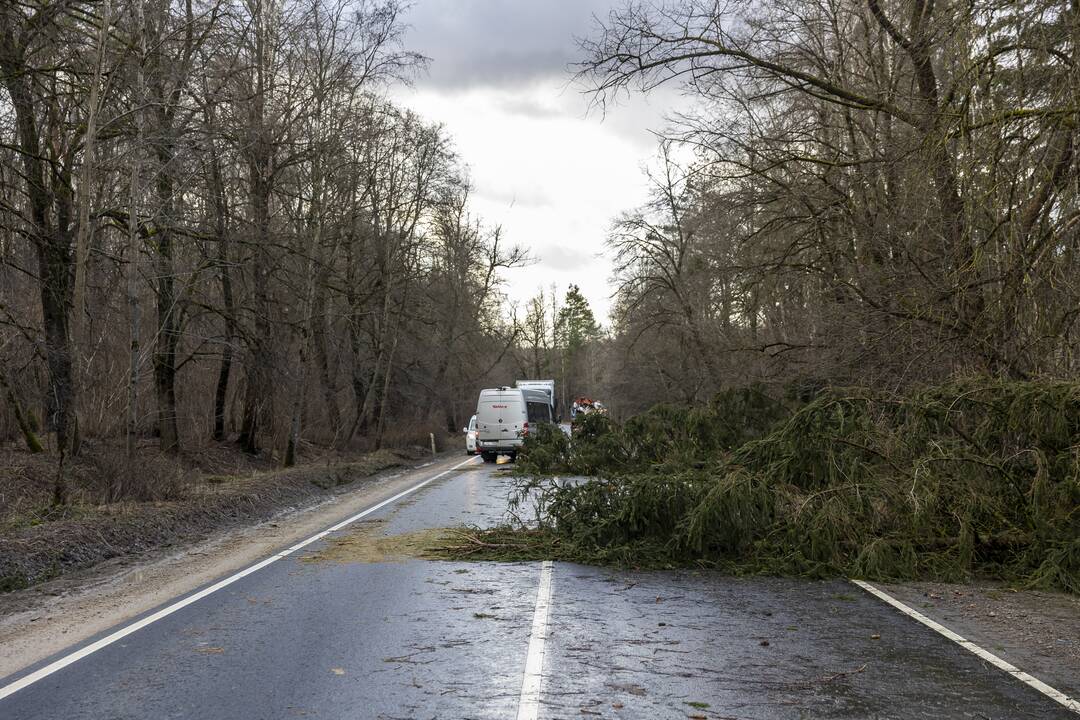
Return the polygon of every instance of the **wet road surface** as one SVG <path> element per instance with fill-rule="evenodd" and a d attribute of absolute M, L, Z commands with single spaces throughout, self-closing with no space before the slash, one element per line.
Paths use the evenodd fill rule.
<path fill-rule="evenodd" d="M 492 525 L 504 517 L 510 481 L 494 466 L 472 462 L 327 537 L 258 570 L 0 700 L 0 719 L 111 718 L 511 718 L 518 717 L 528 653 L 542 647 L 539 704 L 524 717 L 693 718 L 1078 718 L 1072 712 L 846 582 L 729 578 L 707 572 L 631 573 L 556 563 L 551 574 L 551 598 L 545 633 L 530 645 L 541 571 L 538 563 L 506 564 L 433 562 L 418 560 L 312 561 L 329 542 L 348 536 L 393 536 L 461 524 Z M 2 688 L 55 659 L 0 681 Z M 451 466 L 445 463 L 428 469 L 431 476 Z"/>

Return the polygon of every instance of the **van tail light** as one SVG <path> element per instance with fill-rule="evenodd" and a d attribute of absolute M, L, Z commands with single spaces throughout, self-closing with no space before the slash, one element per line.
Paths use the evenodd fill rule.
<path fill-rule="evenodd" d="M 522 434 L 524 435 L 528 435 L 529 431 L 529 426 L 528 422 L 524 422 L 523 425 Z"/>

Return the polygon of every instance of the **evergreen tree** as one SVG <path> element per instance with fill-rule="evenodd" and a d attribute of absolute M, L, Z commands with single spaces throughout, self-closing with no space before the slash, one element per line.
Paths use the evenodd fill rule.
<path fill-rule="evenodd" d="M 598 338 L 600 333 L 600 328 L 588 303 L 577 285 L 569 285 L 564 304 L 558 315 L 556 324 L 557 344 L 568 353 L 573 353 L 579 350 L 589 342 Z"/>
<path fill-rule="evenodd" d="M 568 289 L 563 306 L 558 313 L 555 324 L 556 346 L 560 353 L 560 367 L 561 391 L 567 408 L 576 396 L 592 392 L 590 379 L 592 367 L 589 356 L 590 346 L 599 338 L 600 328 L 586 299 L 577 285 L 571 285 Z"/>

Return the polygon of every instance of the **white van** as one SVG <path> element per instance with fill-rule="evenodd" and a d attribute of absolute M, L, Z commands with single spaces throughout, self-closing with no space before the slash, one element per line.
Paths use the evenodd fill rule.
<path fill-rule="evenodd" d="M 482 390 L 478 402 L 476 417 L 477 447 L 485 462 L 494 462 L 500 454 L 508 454 L 513 460 L 530 429 L 540 423 L 550 423 L 552 418 L 548 392 L 536 390 L 503 387 Z"/>

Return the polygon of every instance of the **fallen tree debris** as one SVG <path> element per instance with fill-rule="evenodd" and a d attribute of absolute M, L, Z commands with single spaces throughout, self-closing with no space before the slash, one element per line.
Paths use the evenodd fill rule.
<path fill-rule="evenodd" d="M 965 580 L 977 574 L 1033 587 L 1080 591 L 1080 384 L 1064 382 L 1013 382 L 976 378 L 895 394 L 862 388 L 825 390 L 805 406 L 791 409 L 757 389 L 730 392 L 708 408 L 659 407 L 620 425 L 603 415 L 587 415 L 572 441 L 555 431 L 531 435 L 520 457 L 519 496 L 539 504 L 536 528 L 508 527 L 477 534 L 469 556 L 541 556 L 633 566 L 704 565 L 737 572 L 900 579 Z M 593 476 L 579 482 L 552 479 L 572 474 Z M 501 545 L 488 554 L 482 543 Z"/>

